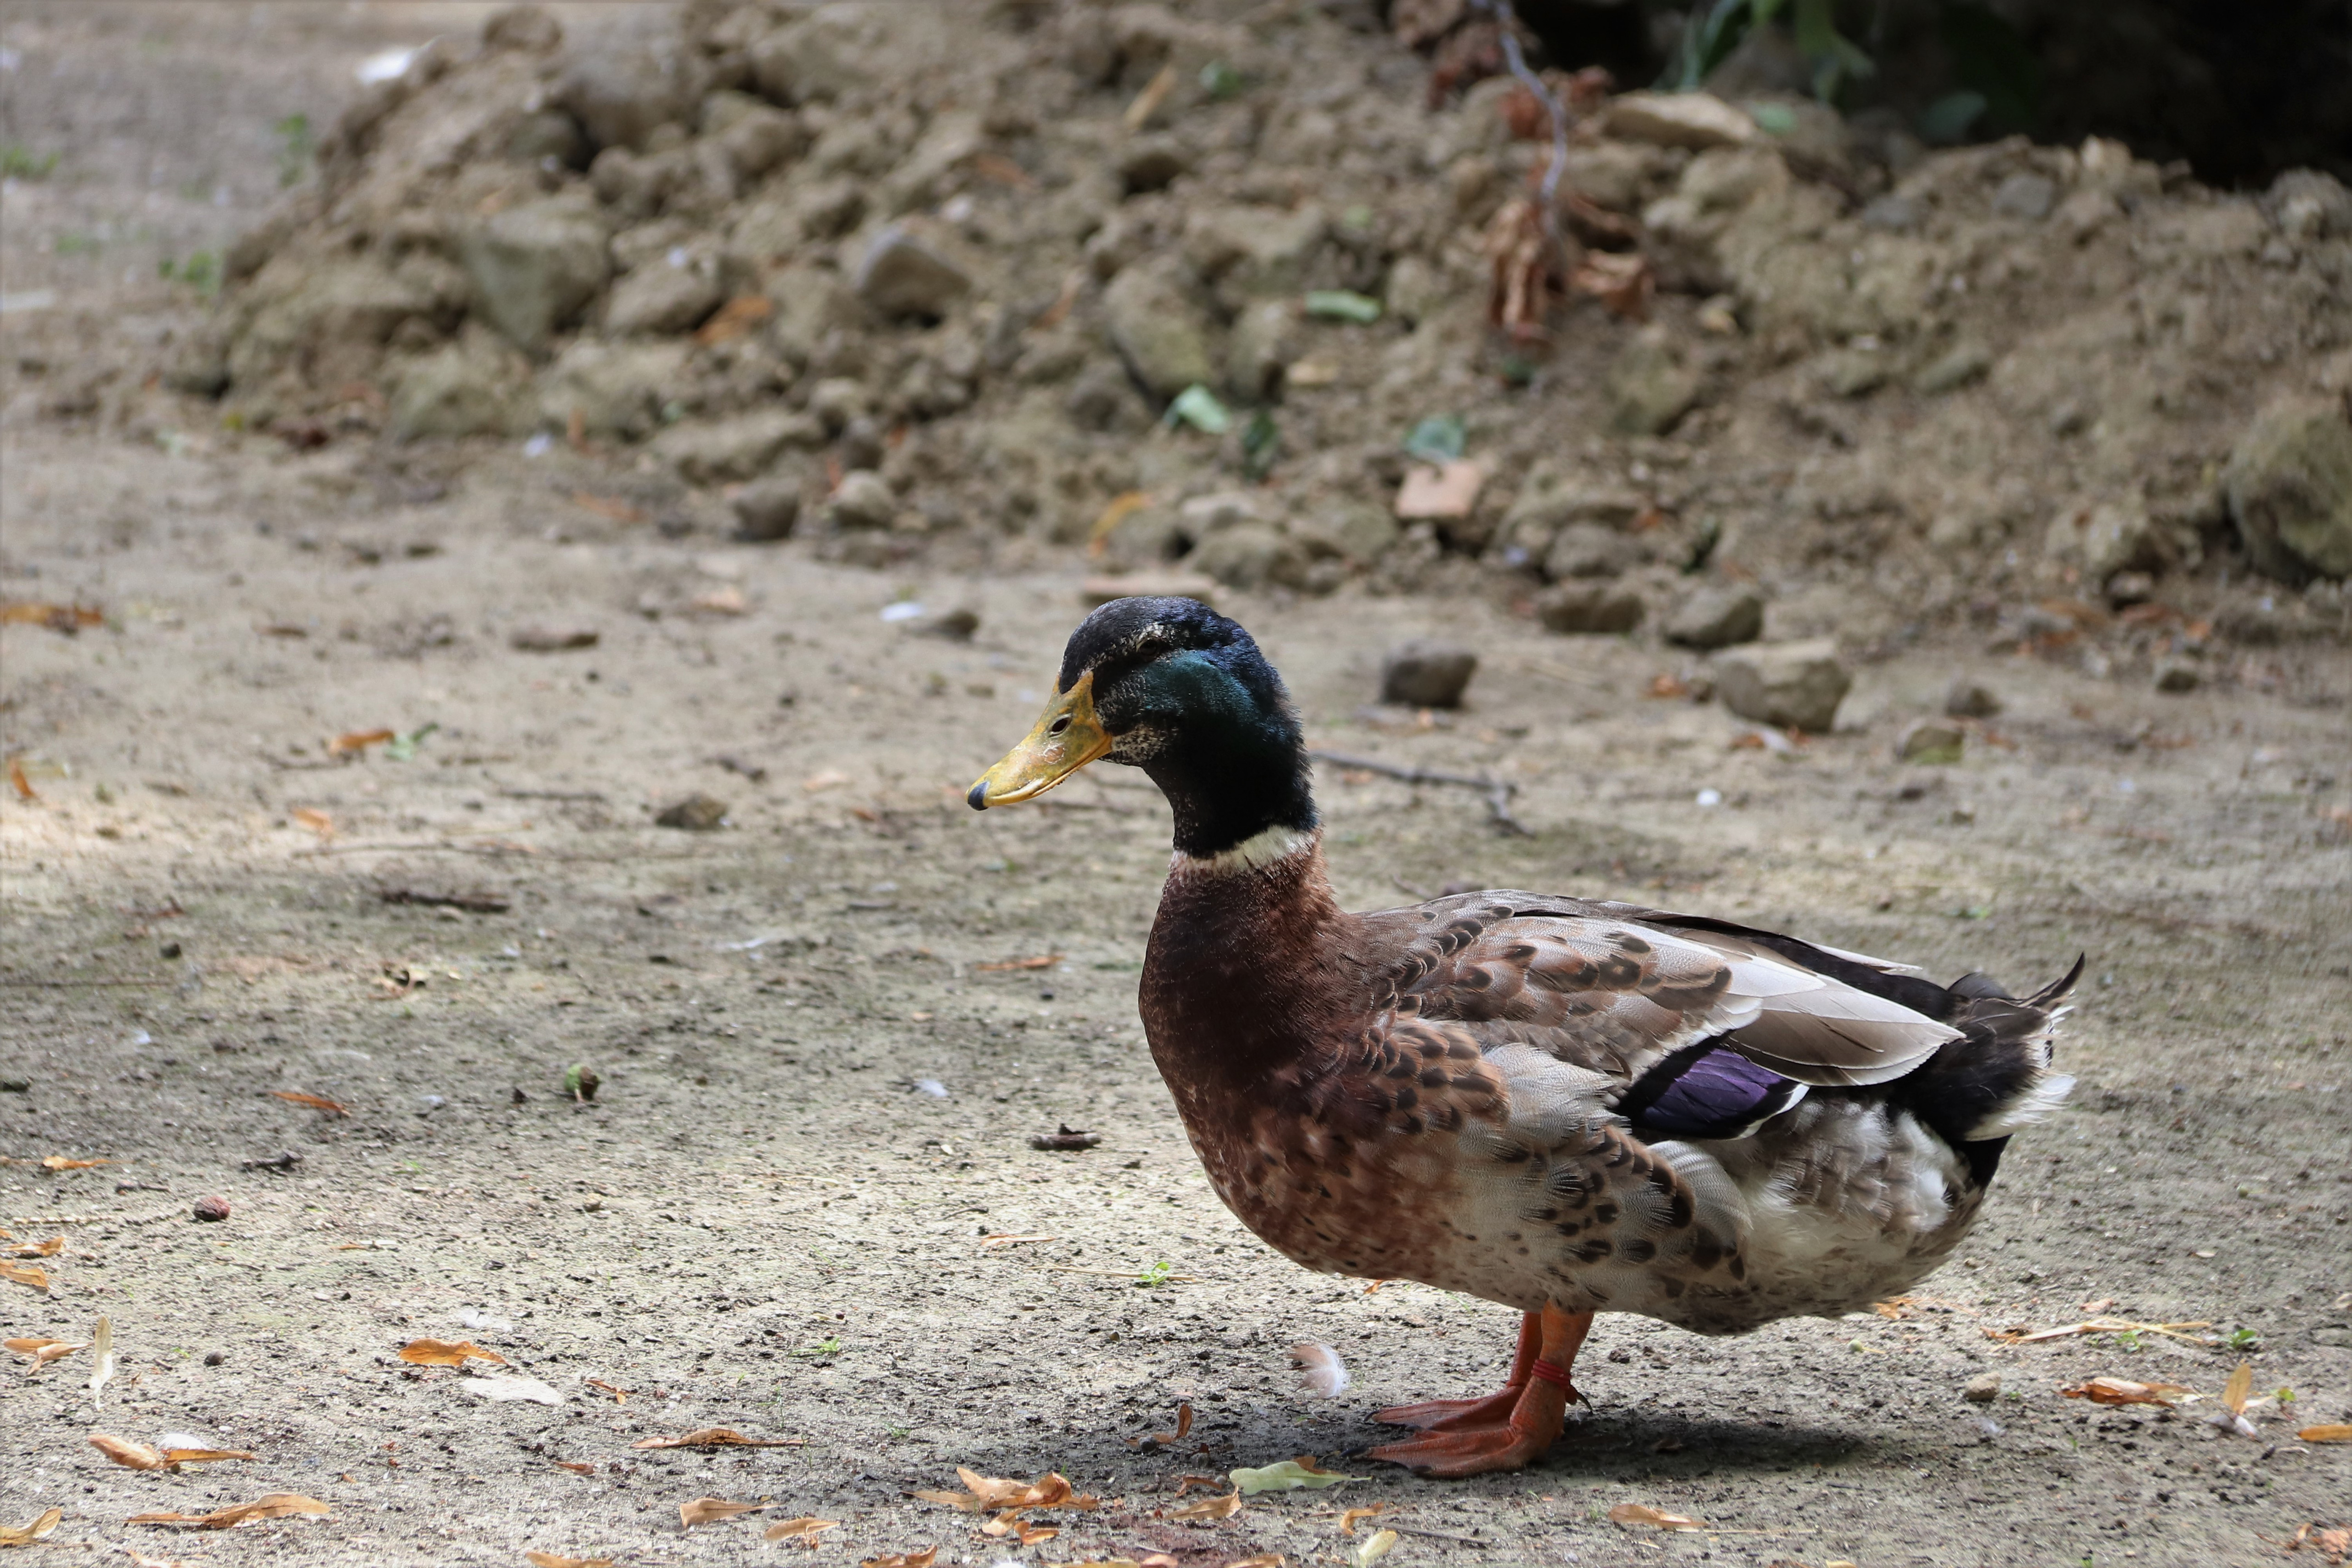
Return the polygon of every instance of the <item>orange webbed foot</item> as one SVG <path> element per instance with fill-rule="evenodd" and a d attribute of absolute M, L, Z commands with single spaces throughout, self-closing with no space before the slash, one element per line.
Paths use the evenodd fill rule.
<path fill-rule="evenodd" d="M 1549 1309 L 1527 1316 L 1509 1385 L 1483 1399 L 1429 1402 L 1390 1407 L 1375 1415 L 1381 1423 L 1419 1428 L 1421 1436 L 1370 1449 L 1368 1458 L 1404 1466 L 1428 1477 L 1454 1478 L 1521 1469 L 1544 1456 L 1562 1430 L 1567 1405 L 1577 1396 L 1567 1373 L 1591 1326 L 1591 1315 Z"/>
<path fill-rule="evenodd" d="M 1496 1394 L 1477 1399 L 1439 1400 L 1387 1407 L 1374 1413 L 1372 1419 L 1381 1424 L 1433 1432 L 1468 1427 L 1506 1424 L 1522 1392 L 1521 1384 L 1515 1384 Z"/>
<path fill-rule="evenodd" d="M 1561 1419 L 1557 1415 L 1528 1430 L 1510 1421 L 1439 1431 L 1426 1431 L 1416 1437 L 1370 1449 L 1368 1458 L 1405 1466 L 1425 1476 L 1452 1479 L 1501 1471 L 1517 1471 L 1543 1457 L 1559 1433 Z"/>

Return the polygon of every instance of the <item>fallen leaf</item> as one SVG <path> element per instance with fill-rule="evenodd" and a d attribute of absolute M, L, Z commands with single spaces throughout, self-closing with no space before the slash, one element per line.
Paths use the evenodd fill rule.
<path fill-rule="evenodd" d="M 1062 963 L 1065 955 L 1057 952 L 975 964 L 971 967 L 975 973 L 991 973 L 1045 970 Z"/>
<path fill-rule="evenodd" d="M 461 1366 L 470 1360 L 479 1359 L 501 1365 L 509 1364 L 502 1355 L 483 1349 L 469 1342 L 453 1342 L 421 1337 L 404 1345 L 398 1353 L 401 1360 L 413 1364 L 447 1366 Z"/>
<path fill-rule="evenodd" d="M 1364 1479 L 1310 1468 L 1296 1460 L 1284 1460 L 1272 1465 L 1255 1468 L 1237 1468 L 1229 1472 L 1229 1479 L 1237 1489 L 1236 1495 L 1256 1495 L 1262 1492 L 1328 1488 L 1341 1482 Z"/>
<path fill-rule="evenodd" d="M 1622 1503 L 1611 1508 L 1607 1516 L 1609 1521 L 1621 1525 L 1643 1524 L 1673 1531 L 1687 1531 L 1705 1529 L 1702 1523 L 1690 1517 L 1633 1503 Z"/>
<path fill-rule="evenodd" d="M 43 626 L 68 636 L 75 635 L 80 628 L 103 625 L 103 612 L 96 606 L 65 605 L 32 601 L 11 601 L 0 605 L 0 624 L 24 624 Z"/>
<path fill-rule="evenodd" d="M 44 1538 L 53 1531 L 63 1517 L 63 1508 L 52 1507 L 25 1525 L 16 1527 L 0 1526 L 0 1546 L 19 1546 Z"/>
<path fill-rule="evenodd" d="M 2352 1424 L 2326 1424 L 2301 1429 L 2297 1434 L 2299 1439 L 2305 1442 L 2327 1444 L 2334 1443 L 2352 1443 Z"/>
<path fill-rule="evenodd" d="M 984 1248 L 1032 1243 L 1050 1242 L 1058 1239 L 1055 1236 L 1044 1233 L 1015 1234 L 1003 1233 L 981 1237 L 981 1246 Z"/>
<path fill-rule="evenodd" d="M 574 630 L 526 627 L 511 633 L 509 638 L 509 647 L 519 651 L 543 653 L 575 650 L 597 646 L 601 635 L 594 630 L 579 629 Z M 596 504 L 602 499 L 575 494 L 572 499 L 577 503 L 622 521 L 643 521 L 643 514 L 621 502 Z M 620 516 L 606 507 L 619 509 Z"/>
<path fill-rule="evenodd" d="M 1139 132 L 1148 123 L 1171 93 L 1178 81 L 1177 67 L 1172 61 L 1164 65 L 1132 99 L 1122 115 L 1122 126 L 1130 136 Z"/>
<path fill-rule="evenodd" d="M 278 1090 L 269 1092 L 271 1096 L 291 1103 L 341 1116 L 347 1116 L 351 1113 L 345 1106 L 326 1098 L 301 1092 Z"/>
<path fill-rule="evenodd" d="M 773 313 L 773 303 L 763 295 L 747 293 L 732 297 L 694 333 L 695 342 L 703 347 L 716 346 L 745 336 Z"/>
<path fill-rule="evenodd" d="M 326 751 L 331 757 L 363 752 L 368 746 L 387 742 L 394 739 L 397 732 L 390 729 L 375 729 L 367 731 L 349 732 L 336 736 L 327 742 Z"/>
<path fill-rule="evenodd" d="M 1661 672 L 1653 678 L 1645 690 L 1646 697 L 1661 700 L 1677 700 L 1688 696 L 1690 691 L 1689 684 L 1671 673 Z"/>
<path fill-rule="evenodd" d="M 847 774 L 837 770 L 827 769 L 809 776 L 802 782 L 804 792 L 813 794 L 845 785 L 851 782 Z"/>
<path fill-rule="evenodd" d="M 575 1558 L 533 1550 L 526 1552 L 526 1561 L 537 1568 L 614 1568 L 614 1560 L 609 1558 Z"/>
<path fill-rule="evenodd" d="M 1351 1535 L 1356 1523 L 1384 1511 L 1386 1506 L 1383 1501 L 1343 1510 L 1339 1519 L 1342 1533 Z"/>
<path fill-rule="evenodd" d="M 2221 1402 L 2232 1415 L 2242 1416 L 2252 1387 L 2252 1371 L 2250 1362 L 2242 1361 L 2226 1382 Z"/>
<path fill-rule="evenodd" d="M 166 1462 L 161 1454 L 141 1444 L 105 1434 L 94 1434 L 87 1441 L 116 1464 L 141 1470 L 149 1470 L 165 1468 Z"/>
<path fill-rule="evenodd" d="M 1059 1527 L 1034 1525 L 1015 1520 L 1013 1523 L 1013 1533 L 1018 1544 L 1024 1546 L 1033 1545 L 1055 1537 L 1060 1533 Z"/>
<path fill-rule="evenodd" d="M 35 1267 L 0 1261 L 0 1279 L 27 1286 L 36 1289 L 47 1290 L 48 1278 L 44 1270 Z"/>
<path fill-rule="evenodd" d="M 1351 1377 L 1342 1360 L 1332 1347 L 1318 1342 L 1302 1342 L 1292 1345 L 1290 1352 L 1294 1366 L 1298 1369 L 1300 1388 L 1326 1398 L 1337 1398 L 1349 1387 Z"/>
<path fill-rule="evenodd" d="M 227 1529 L 253 1521 L 304 1514 L 325 1516 L 330 1512 L 327 1503 L 295 1493 L 272 1493 L 247 1503 L 236 1505 L 203 1515 L 191 1515 L 174 1512 L 156 1512 L 132 1516 L 127 1522 L 198 1526 L 206 1529 Z"/>
<path fill-rule="evenodd" d="M 328 813 L 309 807 L 295 807 L 289 814 L 294 823 L 312 832 L 323 839 L 332 837 L 335 832 L 334 821 Z"/>
<path fill-rule="evenodd" d="M 2105 1405 L 2169 1405 L 2189 1392 L 2185 1386 L 2168 1384 L 2146 1384 L 2122 1379 L 2100 1376 L 2059 1390 L 2063 1397 L 2089 1399 L 2094 1404 Z"/>
<path fill-rule="evenodd" d="M 679 1436 L 643 1439 L 631 1446 L 636 1449 L 652 1449 L 730 1446 L 767 1447 L 789 1447 L 804 1446 L 806 1439 L 751 1439 L 730 1428 L 714 1427 L 699 1429 Z"/>
<path fill-rule="evenodd" d="M 1233 1493 L 1209 1498 L 1169 1511 L 1164 1517 L 1172 1521 L 1201 1521 L 1221 1520 L 1232 1517 L 1241 1510 L 1243 1493 L 1237 1489 Z"/>
<path fill-rule="evenodd" d="M 40 1161 L 41 1167 L 52 1171 L 61 1171 L 95 1168 L 116 1163 L 109 1159 L 79 1160 L 59 1155 L 49 1155 Z"/>
<path fill-rule="evenodd" d="M 626 1391 L 602 1380 L 591 1378 L 583 1380 L 586 1386 L 593 1387 L 608 1394 L 614 1398 L 616 1405 L 625 1405 L 633 1391 Z"/>
<path fill-rule="evenodd" d="M 1392 1550 L 1399 1539 L 1397 1531 L 1384 1528 L 1374 1533 L 1352 1552 L 1352 1560 L 1359 1568 L 1366 1568 Z"/>
<path fill-rule="evenodd" d="M 492 1373 L 466 1379 L 458 1385 L 470 1395 L 496 1402 L 532 1402 L 559 1406 L 563 1398 L 554 1388 L 535 1378 L 513 1374 Z"/>
<path fill-rule="evenodd" d="M 2095 1318 L 2071 1324 L 2041 1331 L 1984 1331 L 1988 1337 L 2004 1343 L 2016 1344 L 2041 1342 L 2070 1336 L 2092 1333 L 2154 1333 L 2209 1347 L 2218 1342 L 2211 1337 L 2197 1335 L 2188 1331 L 2210 1327 L 2210 1321 L 2148 1323 L 2108 1318 Z"/>
<path fill-rule="evenodd" d="M 957 1472 L 967 1491 L 913 1491 L 908 1495 L 971 1512 L 1045 1508 L 1093 1509 L 1099 1502 L 1095 1497 L 1075 1494 L 1070 1483 L 1057 1472 L 1051 1472 L 1034 1482 L 982 1476 L 960 1466 Z"/>
<path fill-rule="evenodd" d="M 738 1503 L 707 1496 L 679 1505 L 678 1510 L 683 1528 L 690 1529 L 696 1525 L 729 1520 L 743 1514 L 761 1510 L 769 1505 L 761 1503 Z"/>
<path fill-rule="evenodd" d="M 38 1258 L 54 1257 L 63 1248 L 64 1237 L 60 1235 L 43 1242 L 27 1242 L 20 1244 L 10 1249 L 9 1256 L 19 1258 Z"/>
<path fill-rule="evenodd" d="M 29 782 L 20 760 L 12 758 L 6 764 L 7 776 L 11 784 L 20 799 L 29 800 L 37 799 L 38 795 Z"/>
<path fill-rule="evenodd" d="M 88 1347 L 85 1343 L 65 1342 L 38 1338 L 16 1338 L 0 1342 L 7 1350 L 27 1357 L 33 1364 L 27 1369 L 28 1374 L 51 1362 Z"/>
<path fill-rule="evenodd" d="M 1646 257 L 1637 252 L 1612 252 L 1591 250 L 1568 279 L 1570 288 L 1598 299 L 1613 313 L 1629 320 L 1646 321 L 1656 277 Z"/>
<path fill-rule="evenodd" d="M 130 1547 L 118 1545 L 115 1549 L 131 1559 L 135 1568 L 192 1568 L 191 1564 L 179 1561 L 151 1557 Z"/>
<path fill-rule="evenodd" d="M 935 1546 L 922 1551 L 898 1554 L 881 1554 L 862 1562 L 858 1568 L 931 1568 L 940 1549 Z"/>
<path fill-rule="evenodd" d="M 693 612 L 709 615 L 741 616 L 749 612 L 748 601 L 740 589 L 732 585 L 727 585 L 690 600 L 688 609 Z"/>
<path fill-rule="evenodd" d="M 1227 1563 L 1223 1568 L 1286 1568 L 1286 1559 L 1279 1554 L 1263 1553 Z"/>
<path fill-rule="evenodd" d="M 597 1468 L 592 1463 L 585 1462 L 556 1460 L 552 1462 L 558 1467 L 579 1475 L 593 1475 Z"/>
<path fill-rule="evenodd" d="M 763 1533 L 763 1539 L 770 1542 L 794 1540 L 814 1551 L 821 1542 L 819 1538 L 822 1531 L 837 1527 L 841 1521 L 804 1516 L 771 1525 Z"/>
<path fill-rule="evenodd" d="M 1098 556 L 1107 549 L 1109 534 L 1128 517 L 1150 503 L 1149 492 L 1131 489 L 1113 498 L 1100 511 L 1091 526 L 1087 546 L 1088 555 Z"/>

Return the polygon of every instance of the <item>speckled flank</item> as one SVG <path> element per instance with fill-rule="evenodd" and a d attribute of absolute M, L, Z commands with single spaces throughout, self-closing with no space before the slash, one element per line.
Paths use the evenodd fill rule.
<path fill-rule="evenodd" d="M 1408 1278 L 1522 1309 L 1636 1311 L 1704 1332 L 1738 1332 L 1790 1314 L 1843 1312 L 1914 1283 L 1939 1263 L 1973 1222 L 1982 1195 L 1960 1154 L 1879 1091 L 1827 1087 L 1740 1139 L 1643 1142 L 1613 1110 L 1628 1082 L 1675 1047 L 1764 1020 L 1775 1050 L 1800 1056 L 1820 1034 L 1822 1078 L 1877 1069 L 1870 1055 L 1919 1061 L 1956 1032 L 1745 943 L 1637 924 L 1603 907 L 1499 892 L 1357 917 L 1337 911 L 1312 839 L 1286 857 L 1180 864 L 1165 893 L 1141 991 L 1152 1047 L 1214 1188 L 1250 1229 L 1307 1268 L 1370 1278 Z"/>

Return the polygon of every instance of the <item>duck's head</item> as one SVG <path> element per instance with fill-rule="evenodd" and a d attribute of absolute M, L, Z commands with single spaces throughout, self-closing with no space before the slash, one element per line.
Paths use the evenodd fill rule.
<path fill-rule="evenodd" d="M 1305 834 L 1317 824 L 1300 727 L 1281 679 L 1241 626 L 1190 598 L 1138 597 L 1113 601 L 1092 613 L 1069 637 L 1053 699 L 1028 736 L 971 787 L 966 799 L 977 810 L 1034 799 L 1097 759 L 1139 766 L 1160 786 L 1174 808 L 1174 846 L 1183 854 L 1204 858 L 1235 847 L 1273 828 Z"/>

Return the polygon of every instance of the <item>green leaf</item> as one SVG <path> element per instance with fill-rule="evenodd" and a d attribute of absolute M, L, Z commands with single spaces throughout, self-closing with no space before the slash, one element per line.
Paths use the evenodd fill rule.
<path fill-rule="evenodd" d="M 1260 410 L 1255 414 L 1243 430 L 1244 474 L 1253 479 L 1263 479 L 1271 469 L 1279 456 L 1281 444 L 1279 429 L 1269 413 Z"/>
<path fill-rule="evenodd" d="M 1402 444 L 1407 454 L 1433 466 L 1461 458 L 1466 447 L 1466 430 L 1463 420 L 1457 416 L 1433 416 L 1418 421 Z"/>
<path fill-rule="evenodd" d="M 423 741 L 440 727 L 436 721 L 430 721 L 416 730 L 404 735 L 398 735 L 385 745 L 385 755 L 389 760 L 403 762 L 414 759 Z"/>
<path fill-rule="evenodd" d="M 1203 433 L 1213 436 L 1224 434 L 1231 427 L 1232 415 L 1205 384 L 1196 383 L 1185 389 L 1171 402 L 1164 422 L 1171 429 L 1180 424 L 1186 424 Z"/>
<path fill-rule="evenodd" d="M 1383 309 L 1381 301 L 1349 289 L 1309 290 L 1305 300 L 1306 312 L 1311 317 L 1345 321 L 1362 325 L 1370 325 L 1380 321 Z"/>
<path fill-rule="evenodd" d="M 1308 1469 L 1295 1460 L 1284 1460 L 1272 1465 L 1257 1468 L 1237 1468 L 1229 1472 L 1229 1479 L 1243 1495 L 1307 1489 L 1321 1489 L 1347 1481 L 1365 1479 L 1338 1473 Z"/>
<path fill-rule="evenodd" d="M 1201 68 L 1198 79 L 1201 88 L 1212 100 L 1223 100 L 1237 96 L 1244 88 L 1245 82 L 1240 72 L 1223 60 L 1213 60 Z"/>
<path fill-rule="evenodd" d="M 1962 142 L 1987 110 L 1988 100 L 1983 93 L 1963 89 L 1948 94 L 1932 102 L 1920 115 L 1916 126 L 1922 140 L 1935 145 L 1949 145 Z"/>

